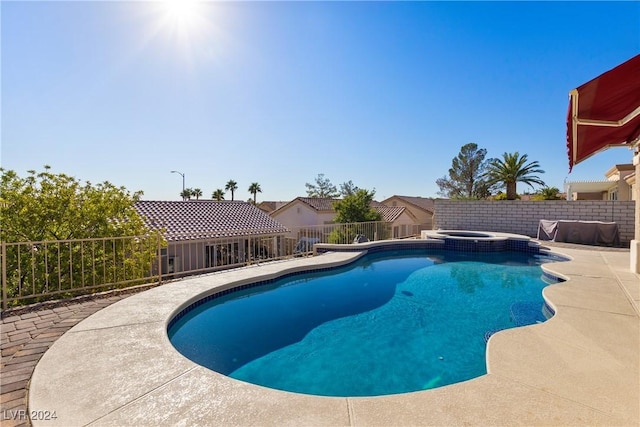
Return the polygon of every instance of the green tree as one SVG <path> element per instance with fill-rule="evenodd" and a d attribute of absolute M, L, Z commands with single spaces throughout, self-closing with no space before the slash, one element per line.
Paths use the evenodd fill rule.
<path fill-rule="evenodd" d="M 142 196 L 141 192 L 130 193 L 123 187 L 117 187 L 107 181 L 93 186 L 90 182 L 84 183 L 69 175 L 52 173 L 49 166 L 45 166 L 43 172 L 29 171 L 27 176 L 23 178 L 13 171 L 0 168 L 1 175 L 0 186 L 0 238 L 6 244 L 6 256 L 8 297 L 21 296 L 25 288 L 29 288 L 27 295 L 54 290 L 58 296 L 75 288 L 142 279 L 148 276 L 157 253 L 159 234 L 150 232 L 133 205 Z M 34 301 L 26 299 L 25 303 Z"/>
<path fill-rule="evenodd" d="M 255 182 L 249 186 L 248 190 L 253 196 L 253 204 L 255 205 L 256 203 L 257 193 L 262 191 L 260 186 L 259 183 Z"/>
<path fill-rule="evenodd" d="M 340 194 L 344 197 L 352 195 L 356 193 L 359 189 L 358 187 L 354 185 L 352 181 L 351 180 L 340 185 Z"/>
<path fill-rule="evenodd" d="M 378 224 L 370 226 L 366 226 L 354 223 L 377 222 L 382 220 L 382 214 L 371 207 L 375 191 L 368 191 L 364 189 L 358 189 L 354 194 L 346 196 L 342 199 L 334 202 L 334 208 L 337 214 L 334 220 L 336 223 L 349 224 L 342 228 L 337 228 L 331 232 L 328 239 L 330 243 L 350 243 L 355 238 L 357 234 L 363 234 L 370 240 L 374 239 L 376 235 L 381 239 L 385 235 L 384 226 Z"/>
<path fill-rule="evenodd" d="M 485 159 L 487 153 L 486 149 L 478 149 L 477 143 L 469 143 L 461 147 L 458 155 L 452 159 L 452 165 L 449 171 L 449 175 L 435 180 L 440 189 L 437 193 L 443 196 L 451 198 L 487 198 L 490 194 L 490 189 L 488 183 L 483 179 L 483 175 L 486 164 Z"/>
<path fill-rule="evenodd" d="M 559 197 L 560 190 L 556 187 L 544 187 L 538 191 L 533 197 L 534 200 L 560 200 L 560 195 Z"/>
<path fill-rule="evenodd" d="M 216 189 L 212 194 L 212 198 L 218 201 L 224 200 L 224 191 L 221 189 Z"/>
<path fill-rule="evenodd" d="M 534 161 L 527 163 L 528 157 L 526 154 L 520 156 L 519 152 L 509 153 L 504 152 L 502 159 L 493 158 L 488 160 L 485 174 L 485 178 L 490 185 L 498 185 L 503 188 L 506 187 L 506 194 L 507 200 L 516 200 L 517 192 L 516 184 L 520 182 L 530 185 L 532 188 L 534 184 L 545 186 L 544 181 L 535 174 L 544 173 L 540 167 L 538 162 Z"/>
<path fill-rule="evenodd" d="M 198 199 L 199 201 L 199 196 L 200 198 L 203 194 L 202 190 L 199 188 L 195 188 L 191 190 L 191 195 L 195 197 L 197 201 Z"/>
<path fill-rule="evenodd" d="M 350 223 L 376 221 L 381 221 L 382 215 L 371 207 L 372 200 L 375 194 L 375 190 L 369 191 L 362 189 L 358 189 L 355 193 L 340 200 L 334 202 L 334 208 L 336 212 L 335 222 L 340 223 Z"/>
<path fill-rule="evenodd" d="M 52 173 L 49 166 L 45 166 L 43 172 L 28 171 L 28 176 L 24 178 L 19 177 L 16 172 L 1 168 L 0 195 L 4 203 L 0 204 L 1 221 L 0 239 L 5 242 L 73 239 L 99 237 L 130 236 L 145 234 L 148 230 L 134 208 L 134 202 L 140 199 L 142 192 L 131 193 L 123 187 L 117 187 L 107 181 L 93 186 L 90 182 L 83 183 L 70 175 Z"/>
<path fill-rule="evenodd" d="M 324 177 L 324 174 L 318 174 L 315 180 L 315 184 L 305 183 L 307 193 L 308 197 L 317 198 L 334 198 L 339 196 L 336 186 L 331 183 L 329 179 Z"/>
<path fill-rule="evenodd" d="M 238 188 L 237 182 L 233 180 L 229 180 L 226 184 L 225 186 L 225 190 L 231 192 L 232 201 L 234 200 L 234 196 L 235 190 L 239 189 Z"/>
<path fill-rule="evenodd" d="M 192 195 L 192 190 L 188 188 L 185 188 L 180 194 L 181 198 L 182 196 L 183 201 L 190 200 Z"/>

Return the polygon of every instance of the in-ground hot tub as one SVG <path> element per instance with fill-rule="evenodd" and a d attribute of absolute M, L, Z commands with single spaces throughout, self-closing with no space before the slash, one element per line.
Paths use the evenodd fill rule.
<path fill-rule="evenodd" d="M 528 252 L 539 252 L 539 243 L 532 241 L 530 237 L 522 235 L 506 233 L 478 231 L 456 230 L 422 230 L 421 235 L 422 239 L 443 241 L 445 249 L 464 251 L 476 251 L 481 252 L 510 250 L 514 250 Z"/>
<path fill-rule="evenodd" d="M 489 234 L 481 232 L 463 231 L 437 231 L 437 234 L 446 237 L 451 237 L 474 238 L 491 238 L 495 236 Z"/>

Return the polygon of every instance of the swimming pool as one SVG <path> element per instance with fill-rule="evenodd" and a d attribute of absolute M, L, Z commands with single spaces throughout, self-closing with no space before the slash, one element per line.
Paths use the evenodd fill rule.
<path fill-rule="evenodd" d="M 486 339 L 494 331 L 545 320 L 541 263 L 559 259 L 517 252 L 470 253 L 423 249 L 419 250 L 385 251 L 369 254 L 346 266 L 325 271 L 292 275 L 236 291 L 213 296 L 173 319 L 169 327 L 170 341 L 181 353 L 197 363 L 233 378 L 277 389 L 309 394 L 332 396 L 375 396 L 429 389 L 470 379 L 486 373 L 485 358 Z"/>

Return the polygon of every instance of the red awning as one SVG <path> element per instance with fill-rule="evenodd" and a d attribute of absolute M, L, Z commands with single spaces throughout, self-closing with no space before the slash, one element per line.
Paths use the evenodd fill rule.
<path fill-rule="evenodd" d="M 640 54 L 623 63 L 570 92 L 570 100 L 567 121 L 567 144 L 569 160 L 569 172 L 573 166 L 600 151 L 613 146 L 621 146 L 633 144 L 640 136 Z"/>

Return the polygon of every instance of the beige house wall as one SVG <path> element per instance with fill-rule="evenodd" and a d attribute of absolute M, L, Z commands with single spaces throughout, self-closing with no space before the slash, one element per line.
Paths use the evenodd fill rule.
<path fill-rule="evenodd" d="M 631 201 L 498 201 L 470 201 L 439 199 L 435 201 L 435 229 L 456 229 L 506 232 L 536 237 L 539 220 L 574 220 L 616 222 L 619 226 L 621 242 L 626 246 L 633 239 L 635 230 L 634 226 L 635 202 Z"/>
<path fill-rule="evenodd" d="M 297 201 L 286 208 L 275 211 L 270 214 L 271 217 L 282 224 L 290 230 L 288 237 L 293 239 L 297 239 L 297 233 L 300 228 L 316 226 L 332 223 L 336 215 L 336 211 L 318 211 L 301 201 Z"/>
<path fill-rule="evenodd" d="M 632 188 L 626 180 L 620 180 L 607 191 L 597 192 L 572 192 L 572 200 L 612 200 L 611 192 L 617 192 L 617 201 L 628 201 L 633 200 Z"/>
<path fill-rule="evenodd" d="M 394 221 L 392 223 L 393 237 L 405 237 L 412 234 L 418 230 L 412 230 L 418 225 L 415 219 L 410 214 L 405 211 Z"/>
<path fill-rule="evenodd" d="M 415 220 L 408 213 L 404 212 L 397 218 L 392 222 L 392 226 L 409 225 L 416 225 Z"/>
<path fill-rule="evenodd" d="M 425 224 L 429 225 L 432 224 L 433 218 L 433 214 L 412 204 L 408 203 L 404 200 L 400 198 L 394 196 L 384 200 L 382 203 L 389 207 L 402 206 L 406 208 L 416 219 L 418 221 L 418 225 Z"/>
<path fill-rule="evenodd" d="M 617 192 L 618 190 L 618 199 L 616 200 L 623 201 L 628 201 L 633 199 L 632 197 L 631 186 L 623 179 L 622 179 L 618 181 Z"/>
<path fill-rule="evenodd" d="M 631 164 L 623 164 L 619 165 L 615 165 L 606 172 L 605 175 L 608 180 L 616 181 L 618 183 L 606 193 L 604 195 L 604 200 L 612 200 L 611 193 L 613 192 L 617 192 L 617 198 L 614 200 L 623 201 L 633 200 L 631 191 L 631 187 L 625 178 L 635 173 L 635 167 Z"/>
<path fill-rule="evenodd" d="M 636 193 L 637 195 L 636 187 L 637 183 L 636 185 L 635 175 L 633 175 L 633 176 L 626 179 L 626 181 L 630 188 L 631 196 L 631 200 L 636 200 Z"/>

